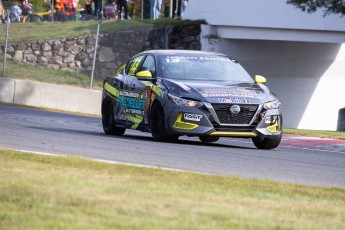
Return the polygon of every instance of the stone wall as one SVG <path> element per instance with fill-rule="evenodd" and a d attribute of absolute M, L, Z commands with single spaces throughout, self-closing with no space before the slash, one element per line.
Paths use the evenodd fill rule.
<path fill-rule="evenodd" d="M 191 25 L 189 26 L 159 27 L 154 27 L 147 29 L 136 29 L 100 34 L 96 57 L 95 70 L 95 76 L 103 78 L 113 75 L 118 67 L 125 63 L 129 58 L 135 54 L 145 50 L 156 49 L 180 49 L 201 50 L 200 37 L 200 25 Z M 90 73 L 92 69 L 93 59 L 96 40 L 96 35 L 89 35 L 87 36 L 81 36 L 73 38 L 43 40 L 32 42 L 25 42 L 13 44 L 9 44 L 6 55 L 7 59 L 34 65 L 56 69 Z"/>

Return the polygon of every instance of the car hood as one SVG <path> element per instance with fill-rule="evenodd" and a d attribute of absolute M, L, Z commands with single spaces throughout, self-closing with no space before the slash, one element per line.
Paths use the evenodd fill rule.
<path fill-rule="evenodd" d="M 162 84 L 167 88 L 169 93 L 182 98 L 208 102 L 211 103 L 228 103 L 251 104 L 260 104 L 265 102 L 272 101 L 277 99 L 275 95 L 271 93 L 267 86 L 261 83 L 243 83 L 223 82 L 201 81 L 183 81 L 167 79 L 163 79 Z"/>

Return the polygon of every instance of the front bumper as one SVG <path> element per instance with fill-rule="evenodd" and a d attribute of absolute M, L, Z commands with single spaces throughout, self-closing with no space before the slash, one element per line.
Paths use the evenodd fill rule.
<path fill-rule="evenodd" d="M 272 137 L 277 136 L 281 134 L 282 121 L 282 117 L 280 109 L 276 109 L 264 110 L 262 105 L 256 105 L 256 110 L 249 114 L 244 114 L 240 116 L 237 116 L 240 121 L 230 118 L 227 120 L 220 116 L 224 116 L 209 103 L 204 103 L 205 106 L 200 108 L 190 107 L 181 107 L 173 105 L 166 113 L 167 127 L 167 131 L 171 134 L 177 135 L 198 136 L 207 136 L 230 137 L 252 138 L 257 136 Z M 240 123 L 246 115 L 246 123 Z"/>

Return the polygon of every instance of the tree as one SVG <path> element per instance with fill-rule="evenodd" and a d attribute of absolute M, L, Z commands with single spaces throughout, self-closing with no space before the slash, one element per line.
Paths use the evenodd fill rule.
<path fill-rule="evenodd" d="M 324 14 L 324 16 L 331 14 L 340 14 L 341 16 L 345 16 L 345 0 L 287 0 L 287 3 L 295 6 L 303 11 L 307 11 L 309 13 L 315 12 L 319 8 L 323 10 Z"/>
<path fill-rule="evenodd" d="M 29 1 L 33 6 L 33 10 L 34 12 L 41 11 L 45 11 L 49 9 L 50 8 L 49 4 L 50 0 L 45 1 L 41 0 L 29 0 Z M 13 0 L 2 0 L 4 6 L 6 10 L 9 10 L 11 5 L 13 2 Z M 18 0 L 19 4 L 19 7 L 21 4 L 21 0 Z"/>

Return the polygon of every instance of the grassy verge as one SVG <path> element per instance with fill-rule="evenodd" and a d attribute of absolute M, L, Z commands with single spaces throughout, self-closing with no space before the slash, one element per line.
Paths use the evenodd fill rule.
<path fill-rule="evenodd" d="M 345 132 L 335 131 L 330 131 L 312 130 L 294 129 L 288 128 L 284 128 L 283 130 L 284 134 L 289 134 L 306 136 L 317 137 L 325 138 L 338 139 L 345 140 Z"/>
<path fill-rule="evenodd" d="M 75 86 L 86 88 L 88 88 L 90 84 L 90 76 L 85 73 L 79 73 L 65 70 L 58 70 L 47 68 L 34 66 L 29 64 L 25 64 L 9 60 L 7 60 L 6 65 L 6 78 L 9 78 L 25 80 L 30 80 L 48 83 L 55 84 Z M 101 89 L 103 80 L 94 77 L 93 88 L 96 89 Z"/>
<path fill-rule="evenodd" d="M 0 229 L 146 229 L 345 229 L 345 189 L 339 189 L 315 187 L 278 183 L 265 180 L 243 179 L 222 176 L 204 175 L 182 172 L 175 172 L 162 170 L 101 163 L 75 157 L 50 157 L 5 150 L 0 150 Z"/>
<path fill-rule="evenodd" d="M 51 38 L 57 39 L 60 38 L 75 37 L 90 34 L 96 34 L 97 24 L 101 22 L 100 31 L 102 33 L 120 30 L 128 30 L 138 28 L 142 29 L 146 27 L 169 25 L 188 25 L 205 23 L 201 21 L 175 20 L 171 19 L 163 19 L 161 20 L 130 20 L 104 21 L 100 22 L 95 20 L 71 22 L 57 22 L 25 23 L 27 24 L 19 23 L 14 23 L 9 25 L 9 42 L 28 41 L 32 41 Z M 6 34 L 6 26 L 0 26 L 0 35 Z M 5 40 L 5 36 L 0 36 L 0 45 L 3 44 Z"/>

